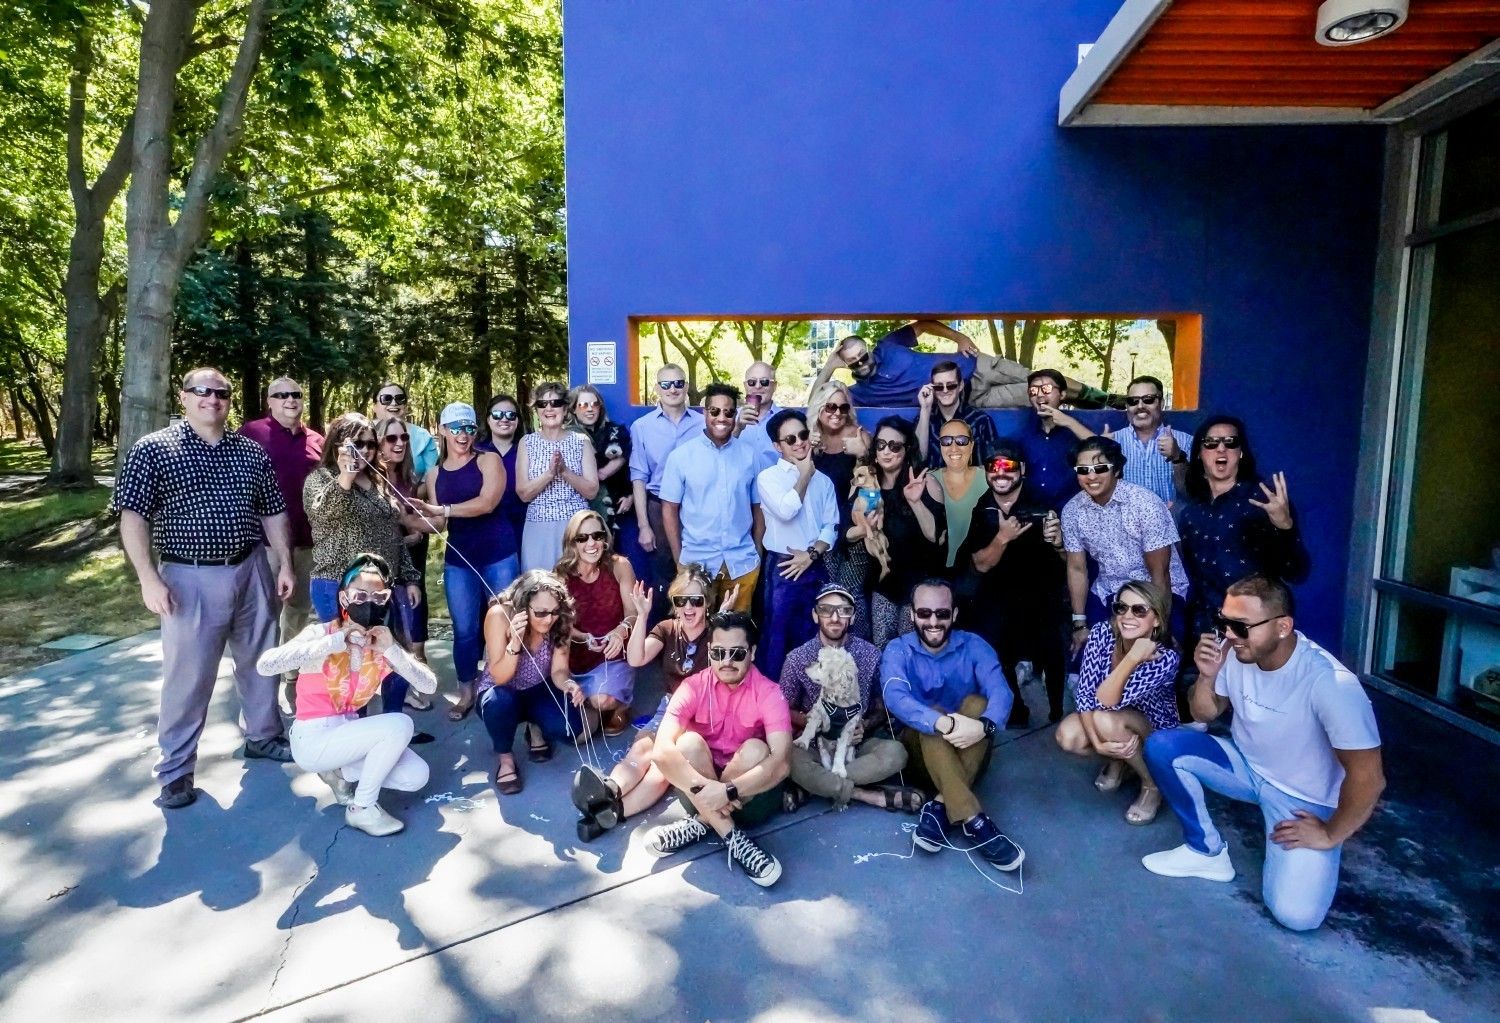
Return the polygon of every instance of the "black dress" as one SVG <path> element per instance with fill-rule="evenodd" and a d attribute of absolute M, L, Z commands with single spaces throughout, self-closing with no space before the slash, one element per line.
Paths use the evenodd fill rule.
<path fill-rule="evenodd" d="M 826 556 L 829 577 L 855 595 L 855 617 L 851 626 L 851 633 L 867 640 L 871 638 L 868 592 L 870 561 L 863 540 L 849 541 L 846 533 L 853 524 L 852 511 L 853 503 L 849 497 L 857 458 L 851 453 L 814 452 L 813 459 L 815 467 L 832 481 L 840 514 L 838 539 Z"/>

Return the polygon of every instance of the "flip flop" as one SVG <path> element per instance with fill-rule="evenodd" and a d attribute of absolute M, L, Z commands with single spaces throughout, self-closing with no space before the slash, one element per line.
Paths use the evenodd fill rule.
<path fill-rule="evenodd" d="M 463 721 L 473 710 L 478 701 L 471 690 L 467 695 L 467 701 L 461 700 L 450 708 L 447 713 L 448 720 L 455 723 Z"/>

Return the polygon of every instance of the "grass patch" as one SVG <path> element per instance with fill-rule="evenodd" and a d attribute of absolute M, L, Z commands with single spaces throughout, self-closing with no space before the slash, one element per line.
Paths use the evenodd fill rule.
<path fill-rule="evenodd" d="M 103 512 L 111 497 L 111 491 L 105 486 L 79 490 L 58 490 L 14 501 L 0 501 L 0 544 L 5 544 L 35 531 L 93 518 Z"/>
<path fill-rule="evenodd" d="M 124 638 L 159 626 L 158 618 L 145 609 L 135 577 L 119 547 L 111 546 L 65 562 L 33 565 L 13 563 L 0 564 L 7 584 L 0 596 L 0 677 L 64 656 L 61 652 L 41 650 L 39 645 L 81 631 Z"/>
<path fill-rule="evenodd" d="M 47 474 L 51 468 L 51 461 L 39 441 L 6 439 L 0 437 L 0 474 Z M 105 447 L 96 447 L 93 451 L 91 462 L 96 474 L 107 475 L 112 472 L 113 449 Z"/>

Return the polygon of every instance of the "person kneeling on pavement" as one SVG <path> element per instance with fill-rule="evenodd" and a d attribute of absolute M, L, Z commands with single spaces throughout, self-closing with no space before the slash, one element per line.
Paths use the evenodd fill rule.
<path fill-rule="evenodd" d="M 887 721 L 875 692 L 879 676 L 881 656 L 879 648 L 849 632 L 855 615 L 855 600 L 848 590 L 836 583 L 827 583 L 817 592 L 811 614 L 818 630 L 814 638 L 787 653 L 779 682 L 788 703 L 794 732 L 799 733 L 806 727 L 809 713 L 822 697 L 821 687 L 807 673 L 824 649 L 842 649 L 850 655 L 856 667 L 859 696 L 858 715 L 851 745 L 853 757 L 842 776 L 824 766 L 816 750 L 794 744 L 790 752 L 790 779 L 783 809 L 796 810 L 806 792 L 832 800 L 836 809 L 844 810 L 852 800 L 893 811 L 917 812 L 923 799 L 919 790 L 897 785 L 874 786 L 898 774 L 908 761 L 905 747 L 894 739 L 873 737 L 874 729 Z"/>
<path fill-rule="evenodd" d="M 765 822 L 781 805 L 780 787 L 788 773 L 788 756 L 792 743 L 789 709 L 779 687 L 752 665 L 758 630 L 749 615 L 733 611 L 716 615 L 710 624 L 709 667 L 684 679 L 672 697 L 656 736 L 653 761 L 692 814 L 685 819 L 655 828 L 647 840 L 647 850 L 658 857 L 668 855 L 706 838 L 711 829 L 725 841 L 731 861 L 739 863 L 753 882 L 764 887 L 775 883 L 783 871 L 777 859 L 760 848 L 743 830 Z"/>
<path fill-rule="evenodd" d="M 916 631 L 899 637 L 887 645 L 882 661 L 883 693 L 889 711 L 907 727 L 902 737 L 909 753 L 909 778 L 938 794 L 922 806 L 915 841 L 918 848 L 934 853 L 952 845 L 953 824 L 982 857 L 1002 871 L 1016 870 L 1024 860 L 1024 851 L 1002 833 L 984 812 L 972 788 L 988 761 L 993 733 L 1007 720 L 1013 700 L 994 650 L 975 634 L 953 629 L 957 619 L 952 586 L 942 579 L 928 579 L 913 587 L 911 611 Z"/>
<path fill-rule="evenodd" d="M 345 810 L 346 824 L 377 837 L 401 832 L 405 825 L 382 808 L 378 801 L 382 787 L 415 792 L 426 784 L 430 773 L 426 762 L 408 747 L 413 735 L 412 718 L 396 713 L 359 717 L 358 712 L 379 692 L 387 675 L 399 672 L 417 691 L 428 694 L 436 691 L 436 677 L 428 666 L 413 658 L 393 630 L 391 569 L 384 559 L 370 553 L 355 556 L 342 576 L 337 596 L 341 614 L 333 621 L 310 625 L 286 644 L 262 653 L 256 670 L 270 676 L 297 669 L 296 719 L 290 731 L 291 753 L 296 765 L 323 778 Z"/>

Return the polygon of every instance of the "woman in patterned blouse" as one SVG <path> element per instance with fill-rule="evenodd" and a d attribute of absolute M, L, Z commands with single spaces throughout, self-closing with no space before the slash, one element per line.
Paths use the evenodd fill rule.
<path fill-rule="evenodd" d="M 1167 629 L 1172 595 L 1151 582 L 1133 581 L 1122 586 L 1113 599 L 1110 618 L 1093 626 L 1084 646 L 1076 693 L 1077 711 L 1060 721 L 1055 737 L 1064 750 L 1084 757 L 1099 753 L 1107 759 L 1094 784 L 1102 793 L 1119 789 L 1127 764 L 1141 779 L 1141 793 L 1125 814 L 1127 822 L 1137 826 L 1152 822 L 1162 799 L 1141 754 L 1144 741 L 1154 730 L 1179 726 L 1175 684 L 1181 658 Z"/>
<path fill-rule="evenodd" d="M 520 563 L 522 571 L 551 570 L 562 554 L 563 533 L 572 515 L 588 507 L 600 488 L 593 446 L 584 434 L 565 428 L 568 391 L 562 383 L 547 381 L 536 386 L 533 403 L 537 416 L 537 431 L 522 437 L 516 462 L 517 494 L 528 504 L 525 533 L 521 541 Z"/>

